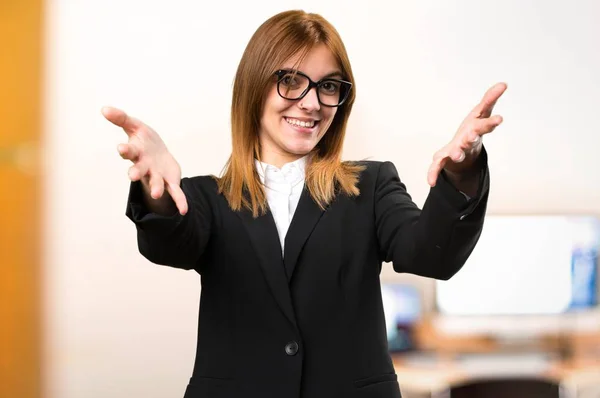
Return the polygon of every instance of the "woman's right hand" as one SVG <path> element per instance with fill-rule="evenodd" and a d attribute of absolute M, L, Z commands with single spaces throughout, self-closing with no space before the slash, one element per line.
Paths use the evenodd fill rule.
<path fill-rule="evenodd" d="M 158 213 L 168 213 L 170 208 L 174 212 L 173 203 L 182 215 L 187 213 L 188 207 L 185 195 L 180 187 L 181 177 L 181 167 L 168 150 L 164 142 L 154 130 L 142 122 L 127 115 L 124 111 L 110 107 L 104 107 L 101 112 L 107 120 L 123 129 L 128 137 L 128 143 L 118 144 L 118 151 L 122 158 L 130 160 L 133 164 L 129 170 L 129 178 L 133 181 L 141 180 L 146 195 L 147 203 L 152 211 Z"/>

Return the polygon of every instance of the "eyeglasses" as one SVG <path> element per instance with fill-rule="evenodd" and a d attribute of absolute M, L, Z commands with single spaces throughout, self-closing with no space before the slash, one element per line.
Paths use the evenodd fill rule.
<path fill-rule="evenodd" d="M 316 92 L 319 104 L 330 107 L 337 107 L 343 104 L 347 99 L 352 87 L 352 83 L 344 80 L 332 78 L 326 78 L 322 79 L 317 82 L 312 81 L 307 75 L 301 72 L 292 70 L 279 70 L 274 73 L 278 77 L 277 84 L 277 90 L 279 95 L 283 98 L 289 100 L 298 100 L 304 98 L 313 87 L 317 88 Z"/>

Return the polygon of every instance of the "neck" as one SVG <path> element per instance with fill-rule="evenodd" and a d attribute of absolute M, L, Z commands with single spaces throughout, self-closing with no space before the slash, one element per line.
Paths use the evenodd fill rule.
<path fill-rule="evenodd" d="M 306 155 L 298 155 L 286 153 L 287 154 L 279 153 L 266 153 L 262 152 L 260 160 L 264 163 L 274 166 L 278 168 L 282 168 L 286 164 L 292 162 L 301 158 Z"/>

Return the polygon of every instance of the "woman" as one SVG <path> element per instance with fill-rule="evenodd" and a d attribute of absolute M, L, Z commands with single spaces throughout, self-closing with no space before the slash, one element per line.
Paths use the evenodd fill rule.
<path fill-rule="evenodd" d="M 139 251 L 153 263 L 198 271 L 202 281 L 196 362 L 184 397 L 278 397 L 401 397 L 387 346 L 379 277 L 382 262 L 393 262 L 394 270 L 447 280 L 459 270 L 475 246 L 483 224 L 489 185 L 486 156 L 480 138 L 502 122 L 499 116 L 490 117 L 494 104 L 506 87 L 502 84 L 494 86 L 464 121 L 452 141 L 435 155 L 428 178 L 432 188 L 422 211 L 414 204 L 390 162 L 341 162 L 341 151 L 347 123 L 355 97 L 354 80 L 346 51 L 336 30 L 320 16 L 292 10 L 273 16 L 257 29 L 243 54 L 234 83 L 232 109 L 232 153 L 222 177 L 203 176 L 182 179 L 180 168 L 157 133 L 145 124 L 112 107 L 103 109 L 104 117 L 127 132 L 129 143 L 119 145 L 119 154 L 134 163 L 128 174 L 132 182 L 126 214 L 137 226 Z"/>

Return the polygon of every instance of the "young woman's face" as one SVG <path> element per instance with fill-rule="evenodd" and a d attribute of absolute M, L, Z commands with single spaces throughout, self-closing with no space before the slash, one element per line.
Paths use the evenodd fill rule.
<path fill-rule="evenodd" d="M 312 88 L 303 98 L 296 100 L 283 99 L 279 92 L 275 82 L 268 92 L 262 114 L 259 135 L 261 147 L 261 161 L 280 167 L 309 153 L 318 143 L 326 133 L 334 118 L 337 108 L 322 105 L 318 100 L 316 88 Z M 324 45 L 319 45 L 310 51 L 296 70 L 309 77 L 312 81 L 317 82 L 326 77 L 342 79 L 341 71 L 331 51 Z M 302 92 L 308 80 L 298 75 L 297 78 L 284 77 L 279 91 L 289 99 Z M 328 90 L 334 91 L 335 87 L 327 83 L 320 89 L 321 101 L 334 101 L 327 98 Z M 292 58 L 280 68 L 292 70 L 297 58 Z"/>

